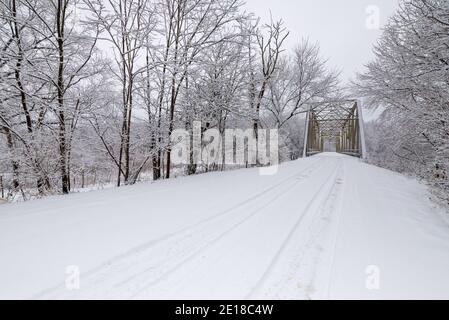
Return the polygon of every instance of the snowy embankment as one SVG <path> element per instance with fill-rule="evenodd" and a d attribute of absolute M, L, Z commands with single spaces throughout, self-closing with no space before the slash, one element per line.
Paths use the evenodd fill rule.
<path fill-rule="evenodd" d="M 332 154 L 324 154 L 282 165 L 275 176 L 260 176 L 257 169 L 208 174 L 149 184 L 72 195 L 0 207 L 0 298 L 159 298 L 200 298 L 204 299 L 287 298 L 449 298 L 449 227 L 428 199 L 426 188 L 415 181 L 389 171 L 365 164 L 354 158 Z M 81 273 L 79 290 L 68 290 L 65 286 L 67 266 L 78 266 Z"/>

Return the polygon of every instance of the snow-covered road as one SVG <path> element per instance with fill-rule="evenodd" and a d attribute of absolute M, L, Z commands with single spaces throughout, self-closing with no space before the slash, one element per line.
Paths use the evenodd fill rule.
<path fill-rule="evenodd" d="M 429 200 L 426 188 L 415 181 L 392 172 L 365 164 L 355 158 L 334 154 L 323 154 L 282 165 L 275 176 L 261 176 L 257 169 L 208 174 L 155 183 L 74 195 L 0 207 L 0 298 L 63 298 L 248 299 L 407 298 L 449 298 L 449 226 Z M 79 290 L 68 290 L 65 285 L 67 266 L 78 266 L 81 273 Z"/>

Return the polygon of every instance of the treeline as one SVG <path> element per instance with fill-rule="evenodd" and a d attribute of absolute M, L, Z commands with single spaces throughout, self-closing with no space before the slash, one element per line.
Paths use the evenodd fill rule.
<path fill-rule="evenodd" d="M 449 201 L 449 181 L 448 177 L 449 163 L 449 2 L 445 0 L 402 0 L 398 11 L 386 26 L 382 37 L 375 48 L 375 60 L 367 65 L 367 72 L 359 76 L 358 88 L 359 94 L 368 98 L 372 106 L 382 108 L 382 115 L 368 130 L 370 140 L 367 144 L 370 148 L 370 159 L 377 164 L 401 172 L 412 174 L 429 182 L 443 199 Z"/>
<path fill-rule="evenodd" d="M 250 128 L 277 128 L 280 132 L 282 160 L 300 157 L 302 120 L 298 115 L 304 112 L 308 103 L 327 99 L 338 91 L 338 73 L 328 70 L 320 56 L 318 46 L 303 40 L 292 53 L 287 52 L 284 44 L 289 34 L 281 21 L 260 22 L 258 18 L 244 10 L 242 1 L 235 0 L 0 0 L 0 174 L 7 197 L 25 199 L 57 193 L 68 193 L 76 189 L 111 183 L 119 186 L 134 183 L 142 179 L 168 179 L 175 174 L 193 174 L 209 170 L 226 170 L 225 164 L 204 163 L 178 168 L 172 166 L 170 134 L 176 128 L 192 129 L 193 121 L 202 121 L 203 129 Z"/>

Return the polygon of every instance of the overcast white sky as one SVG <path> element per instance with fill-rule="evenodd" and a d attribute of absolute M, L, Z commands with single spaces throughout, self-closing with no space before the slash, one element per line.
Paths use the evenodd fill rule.
<path fill-rule="evenodd" d="M 263 22 L 268 22 L 271 12 L 274 19 L 282 18 L 290 32 L 287 48 L 292 49 L 303 37 L 307 37 L 312 41 L 319 41 L 323 57 L 329 58 L 329 65 L 342 71 L 342 79 L 348 80 L 354 76 L 356 71 L 363 70 L 363 65 L 372 59 L 372 46 L 381 34 L 381 30 L 375 27 L 375 16 L 378 11 L 380 28 L 384 25 L 388 18 L 394 13 L 398 6 L 398 0 L 247 0 L 246 8 L 262 18 Z"/>

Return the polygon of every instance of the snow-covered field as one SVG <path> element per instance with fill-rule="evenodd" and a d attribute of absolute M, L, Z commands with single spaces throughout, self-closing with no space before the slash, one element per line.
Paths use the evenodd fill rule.
<path fill-rule="evenodd" d="M 149 183 L 118 189 L 111 189 L 23 203 L 0 206 L 0 298 L 69 298 L 196 299 L 273 299 L 400 298 L 449 298 L 449 226 L 444 220 L 444 214 L 430 203 L 426 188 L 415 181 L 392 172 L 362 163 L 357 159 L 335 154 L 324 154 L 282 165 L 277 175 L 262 177 L 257 169 L 251 169 L 181 178 L 153 184 Z M 65 285 L 67 266 L 78 266 L 81 273 L 79 290 L 68 290 Z"/>

